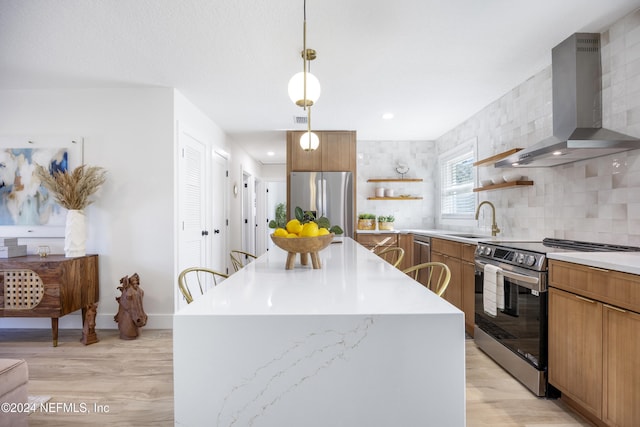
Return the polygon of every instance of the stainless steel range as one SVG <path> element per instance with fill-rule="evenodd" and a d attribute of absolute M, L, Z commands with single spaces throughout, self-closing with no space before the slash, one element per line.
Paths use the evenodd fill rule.
<path fill-rule="evenodd" d="M 476 282 L 474 339 L 479 347 L 516 378 L 538 396 L 551 396 L 555 394 L 547 385 L 547 286 L 548 276 L 547 257 L 548 253 L 586 251 L 640 251 L 638 247 L 593 243 L 546 238 L 541 242 L 479 242 L 475 255 L 476 273 L 481 277 Z"/>

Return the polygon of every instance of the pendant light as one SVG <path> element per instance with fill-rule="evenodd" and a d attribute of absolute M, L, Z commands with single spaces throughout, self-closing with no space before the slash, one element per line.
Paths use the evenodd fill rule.
<path fill-rule="evenodd" d="M 321 91 L 319 80 L 315 76 L 310 73 L 310 61 L 316 59 L 316 51 L 312 49 L 307 49 L 306 42 L 306 0 L 303 1 L 303 49 L 301 53 L 303 61 L 303 71 L 296 74 L 290 79 L 288 87 L 288 92 L 291 99 L 295 104 L 303 108 L 307 111 L 307 132 L 303 134 L 300 140 L 300 146 L 306 151 L 316 150 L 319 145 L 319 139 L 317 135 L 311 131 L 311 106 L 315 104 L 320 95 Z"/>

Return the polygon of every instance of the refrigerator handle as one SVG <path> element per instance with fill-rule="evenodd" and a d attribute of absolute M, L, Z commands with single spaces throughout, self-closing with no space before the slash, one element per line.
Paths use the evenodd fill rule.
<path fill-rule="evenodd" d="M 316 216 L 318 217 L 322 216 L 322 213 L 324 209 L 323 202 L 324 204 L 324 190 L 323 181 L 322 179 L 318 179 L 316 183 L 316 209 L 317 207 Z"/>
<path fill-rule="evenodd" d="M 327 207 L 327 200 L 326 187 L 327 187 L 326 183 L 326 179 L 322 179 L 322 209 L 320 217 L 321 216 L 327 216 L 327 211 L 326 213 Z"/>

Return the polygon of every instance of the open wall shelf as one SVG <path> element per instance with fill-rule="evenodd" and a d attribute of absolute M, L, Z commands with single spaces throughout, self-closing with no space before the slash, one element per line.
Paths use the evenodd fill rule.
<path fill-rule="evenodd" d="M 368 179 L 367 182 L 422 182 L 423 180 L 424 179 L 418 178 L 403 178 L 405 179 L 399 178 L 375 178 L 371 179 Z"/>
<path fill-rule="evenodd" d="M 522 148 L 514 148 L 484 159 L 479 160 L 473 163 L 473 166 L 489 166 L 500 160 L 518 152 L 522 150 Z"/>
<path fill-rule="evenodd" d="M 500 189 L 513 187 L 520 186 L 530 186 L 535 183 L 532 181 L 515 181 L 511 182 L 507 182 L 495 184 L 484 187 L 474 188 L 473 192 L 487 191 L 496 189 Z"/>

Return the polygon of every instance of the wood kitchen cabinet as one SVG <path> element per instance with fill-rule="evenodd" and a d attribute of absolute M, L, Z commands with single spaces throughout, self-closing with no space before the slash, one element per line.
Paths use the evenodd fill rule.
<path fill-rule="evenodd" d="M 370 250 L 378 251 L 388 247 L 398 247 L 398 233 L 356 233 L 356 241 L 362 245 L 366 248 Z"/>
<path fill-rule="evenodd" d="M 549 316 L 548 343 L 549 349 L 548 372 L 550 383 L 597 417 L 602 417 L 602 305 L 593 300 L 589 300 L 561 290 L 550 288 L 549 293 Z"/>
<path fill-rule="evenodd" d="M 475 281 L 476 277 L 475 270 L 475 252 L 477 245 L 469 244 L 462 244 L 462 301 L 462 306 L 461 308 L 465 315 L 465 331 L 473 338 L 475 319 Z"/>
<path fill-rule="evenodd" d="M 451 271 L 451 279 L 448 287 L 443 296 L 448 301 L 464 312 L 465 316 L 465 329 L 467 333 L 473 334 L 475 318 L 475 267 L 473 264 L 476 245 L 458 242 L 445 239 L 431 238 L 431 261 L 437 262 L 441 262 L 447 265 Z"/>
<path fill-rule="evenodd" d="M 401 247 L 404 251 L 404 256 L 402 262 L 398 265 L 398 269 L 402 270 L 413 265 L 413 238 L 411 234 L 405 233 L 356 233 L 356 241 L 368 249 L 377 253 L 389 247 Z"/>
<path fill-rule="evenodd" d="M 319 138 L 320 142 L 318 149 L 309 151 L 302 149 L 299 144 L 300 136 L 307 131 L 287 131 L 287 172 L 296 171 L 351 171 L 355 173 L 356 167 L 356 131 L 315 131 Z"/>
<path fill-rule="evenodd" d="M 600 424 L 623 427 L 640 425 L 640 371 L 639 364 L 640 356 L 640 276 L 553 260 L 549 263 L 549 279 L 551 287 L 549 291 L 549 382 L 570 399 L 569 403 L 582 413 Z"/>
<path fill-rule="evenodd" d="M 413 235 L 409 233 L 401 233 L 398 237 L 398 246 L 404 250 L 404 256 L 402 261 L 398 267 L 401 271 L 414 265 L 413 262 L 414 257 L 413 252 Z"/>

